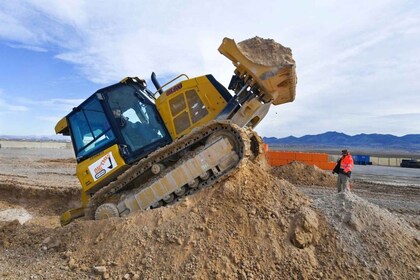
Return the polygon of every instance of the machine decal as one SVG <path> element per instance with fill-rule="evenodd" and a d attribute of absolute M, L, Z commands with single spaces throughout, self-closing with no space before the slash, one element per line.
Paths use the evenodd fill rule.
<path fill-rule="evenodd" d="M 102 177 L 116 167 L 117 167 L 117 164 L 112 154 L 112 152 L 110 152 L 97 161 L 89 166 L 89 170 L 91 174 L 95 181 L 96 181 Z"/>
<path fill-rule="evenodd" d="M 168 96 L 173 93 L 181 89 L 182 89 L 182 83 L 181 83 L 179 84 L 178 84 L 167 90 L 166 95 Z"/>

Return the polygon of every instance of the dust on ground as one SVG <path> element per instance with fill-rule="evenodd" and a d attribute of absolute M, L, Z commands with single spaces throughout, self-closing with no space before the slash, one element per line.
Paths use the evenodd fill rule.
<path fill-rule="evenodd" d="M 42 202 L 52 192 L 52 200 L 56 195 L 50 186 L 44 185 L 45 198 L 32 198 L 38 206 L 27 203 L 27 196 L 23 208 L 18 199 L 1 195 L 0 210 L 14 208 L 25 209 L 34 217 L 22 224 L 17 221 L 0 222 L 0 278 L 7 279 L 68 279 L 155 279 L 159 278 L 214 279 L 331 279 L 343 278 L 378 279 L 413 279 L 419 276 L 419 232 L 402 219 L 354 195 L 339 196 L 333 192 L 313 200 L 289 182 L 271 174 L 264 168 L 265 162 L 245 162 L 240 170 L 228 179 L 186 198 L 171 206 L 134 214 L 127 217 L 98 221 L 79 220 L 63 228 L 58 225 L 58 208 L 45 210 L 51 206 Z M 42 182 L 46 183 L 51 179 L 30 178 L 34 184 L 19 187 L 42 190 Z M 76 194 L 68 193 L 68 203 L 61 199 L 62 207 L 69 207 Z M 27 168 L 34 168 L 41 163 L 37 160 L 31 160 Z M 76 189 L 73 185 L 62 188 Z"/>
<path fill-rule="evenodd" d="M 68 204 L 74 206 L 79 203 L 80 191 L 80 187 L 75 171 L 76 162 L 74 158 L 74 152 L 70 149 L 36 149 L 14 148 L 1 148 L 0 153 L 0 200 L 20 205 L 30 211 L 44 215 L 56 215 L 61 212 L 67 210 Z"/>
<path fill-rule="evenodd" d="M 378 178 L 370 176 L 368 181 L 362 176 L 363 179 L 355 178 L 350 179 L 351 192 L 391 212 L 395 215 L 406 220 L 410 225 L 418 230 L 420 229 L 420 192 L 418 186 L 399 184 L 399 185 L 383 183 L 377 183 Z M 294 161 L 289 164 L 272 168 L 271 173 L 275 176 L 285 179 L 294 184 L 303 192 L 310 197 L 314 199 L 322 198 L 328 196 L 336 191 L 336 175 L 332 175 L 330 171 L 326 171 L 314 166 L 302 162 Z M 381 179 L 381 174 L 377 177 Z"/>

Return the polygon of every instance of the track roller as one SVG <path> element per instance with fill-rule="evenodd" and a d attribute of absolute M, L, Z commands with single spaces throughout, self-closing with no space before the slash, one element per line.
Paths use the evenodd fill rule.
<path fill-rule="evenodd" d="M 172 192 L 171 194 L 169 194 L 163 198 L 164 201 L 169 204 L 169 203 L 173 202 L 174 198 L 175 200 L 175 196 Z"/>
<path fill-rule="evenodd" d="M 95 220 L 108 219 L 106 218 L 120 217 L 119 212 L 116 205 L 112 203 L 106 203 L 101 205 L 96 209 L 95 214 Z"/>
<path fill-rule="evenodd" d="M 199 181 L 196 177 L 194 180 L 188 183 L 188 186 L 193 189 L 196 189 L 199 185 Z"/>
<path fill-rule="evenodd" d="M 164 201 L 160 200 L 156 202 L 152 205 L 151 206 L 152 209 L 158 208 L 162 206 L 163 206 L 163 202 Z"/>
<path fill-rule="evenodd" d="M 164 170 L 165 166 L 162 164 L 153 164 L 151 168 L 151 172 L 156 175 L 160 173 Z"/>
<path fill-rule="evenodd" d="M 210 170 L 207 171 L 199 176 L 201 180 L 205 181 L 210 178 Z"/>
<path fill-rule="evenodd" d="M 183 196 L 186 192 L 187 190 L 188 189 L 184 186 L 181 187 L 173 192 L 179 197 Z"/>

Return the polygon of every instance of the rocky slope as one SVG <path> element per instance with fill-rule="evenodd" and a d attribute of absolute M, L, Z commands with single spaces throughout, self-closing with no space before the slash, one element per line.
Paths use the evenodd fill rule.
<path fill-rule="evenodd" d="M 4 279 L 88 279 L 92 278 L 115 279 L 284 279 L 335 279 L 339 278 L 366 279 L 415 279 L 419 274 L 419 232 L 392 214 L 353 195 L 343 197 L 334 193 L 313 201 L 304 195 L 291 183 L 270 174 L 263 161 L 245 163 L 240 170 L 227 180 L 188 197 L 174 205 L 131 215 L 125 218 L 97 221 L 80 220 L 62 228 L 58 226 L 58 216 L 45 211 L 30 211 L 34 217 L 22 225 L 18 222 L 0 222 L 0 276 Z M 16 201 L 10 202 L 3 196 L 0 210 L 21 207 Z M 75 194 L 69 193 L 72 199 Z"/>

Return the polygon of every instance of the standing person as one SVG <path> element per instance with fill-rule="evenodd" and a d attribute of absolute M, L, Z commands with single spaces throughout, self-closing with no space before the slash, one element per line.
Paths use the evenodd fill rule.
<path fill-rule="evenodd" d="M 344 149 L 343 151 L 342 149 L 342 157 L 337 161 L 337 165 L 335 167 L 332 174 L 336 173 L 338 174 L 337 185 L 337 190 L 339 193 L 343 191 L 345 192 L 350 191 L 349 184 L 349 182 L 354 164 L 353 159 L 348 150 Z"/>

